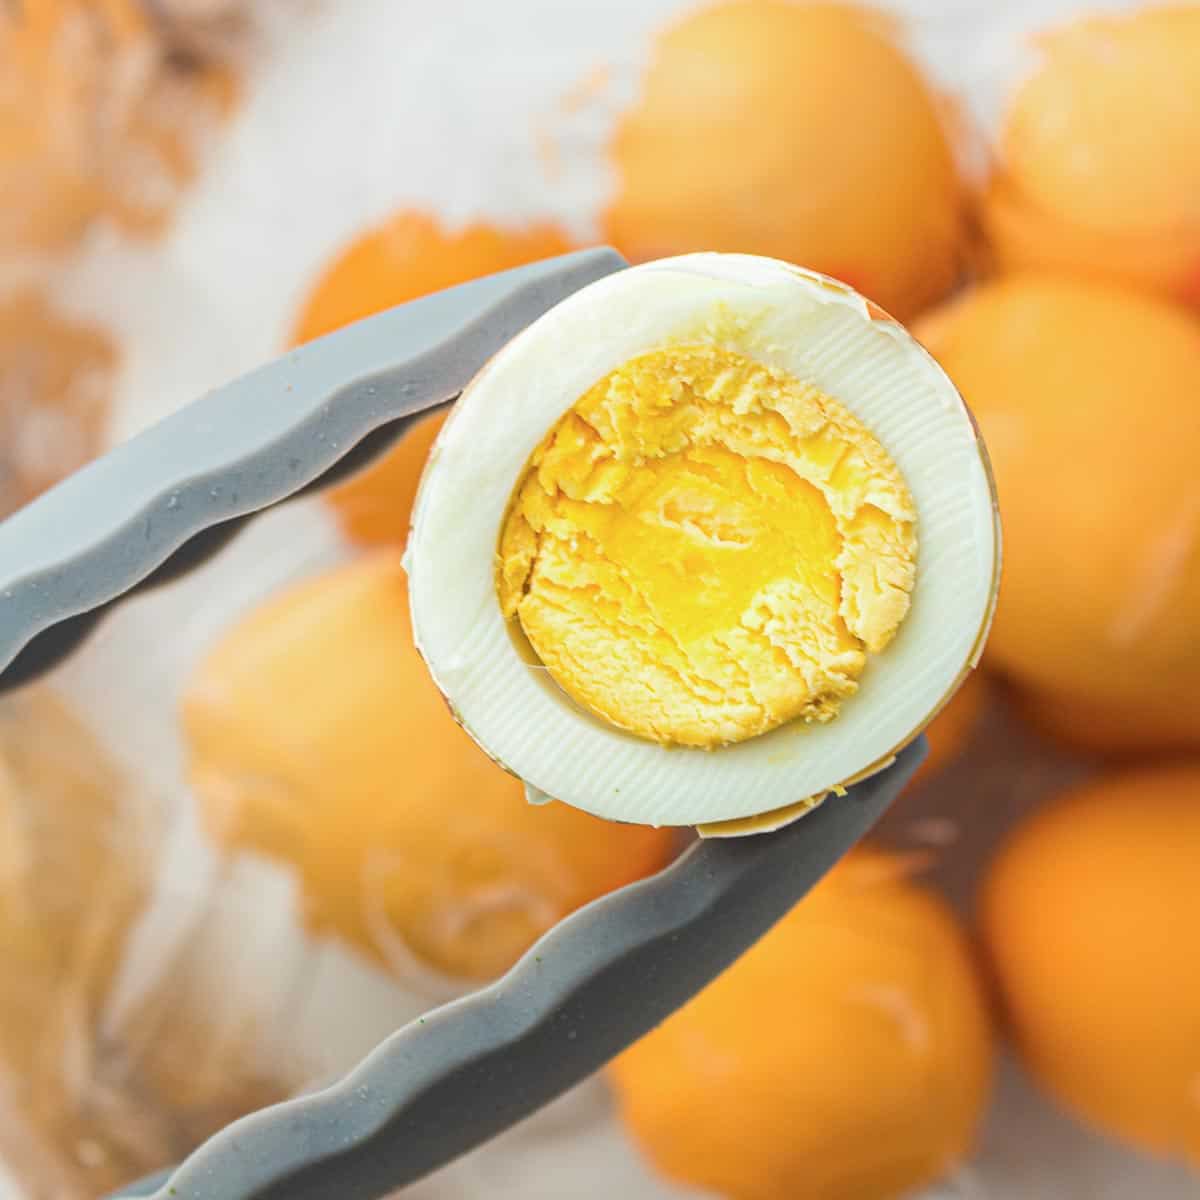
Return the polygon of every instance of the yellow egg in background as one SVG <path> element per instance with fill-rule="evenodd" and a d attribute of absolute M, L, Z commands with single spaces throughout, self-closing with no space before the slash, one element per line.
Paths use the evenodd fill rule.
<path fill-rule="evenodd" d="M 402 211 L 377 228 L 359 236 L 328 265 L 306 299 L 291 341 L 300 344 L 371 314 L 476 278 L 566 252 L 572 248 L 565 234 L 549 224 L 510 230 L 480 223 L 453 232 L 424 212 Z M 406 541 L 413 502 L 424 462 L 445 416 L 440 414 L 421 419 L 394 450 L 349 481 L 326 493 L 349 537 L 364 545 L 402 544 Z"/>
<path fill-rule="evenodd" d="M 1041 700 L 1056 726 L 1069 729 L 1072 740 L 1099 750 L 1153 749 L 1200 743 L 1200 485 L 1195 468 L 1200 452 L 1196 397 L 1200 392 L 1200 322 L 1188 311 L 1134 291 L 1060 277 L 1026 275 L 986 284 L 920 323 L 915 330 L 947 370 L 979 420 L 993 461 L 1005 533 L 1005 560 L 998 613 L 987 651 L 990 661 Z"/>
<path fill-rule="evenodd" d="M 300 877 L 310 926 L 341 938 L 402 976 L 415 964 L 445 975 L 478 981 L 502 973 L 543 932 L 582 903 L 664 866 L 676 845 L 670 832 L 603 822 L 556 803 L 538 807 L 527 803 L 521 783 L 490 761 L 458 726 L 411 641 L 406 580 L 397 554 L 382 552 L 282 592 L 229 630 L 203 662 L 184 694 L 183 717 L 192 780 L 209 833 L 228 850 L 250 850 L 293 867 Z"/>
<path fill-rule="evenodd" d="M 664 31 L 656 41 L 638 100 L 617 124 L 611 152 L 618 178 L 616 195 L 602 218 L 605 238 L 635 261 L 700 250 L 756 253 L 796 262 L 843 280 L 902 319 L 948 292 L 962 270 L 965 246 L 964 197 L 945 117 L 932 90 L 900 48 L 888 20 L 877 10 L 840 4 L 798 4 L 782 0 L 736 1 L 696 8 Z"/>
<path fill-rule="evenodd" d="M 448 414 L 444 411 L 438 411 L 417 420 L 405 433 L 398 443 L 365 469 L 323 493 L 324 498 L 332 507 L 345 534 L 362 547 L 405 546 L 408 537 L 412 511 L 425 463 Z"/>
<path fill-rule="evenodd" d="M 1200 305 L 1200 107 L 1196 101 L 1196 80 L 1200 75 L 1200 8 L 1188 3 L 1159 3 L 1130 12 L 1091 15 L 1037 37 L 1038 64 L 1011 97 L 999 142 L 997 169 L 986 194 L 982 217 L 998 264 L 1004 270 L 1037 268 L 1069 271 L 1081 277 L 1123 282 Z"/>
<path fill-rule="evenodd" d="M 451 230 L 429 213 L 402 210 L 378 227 L 358 236 L 325 268 L 303 306 L 292 340 L 298 344 L 384 309 L 483 276 L 572 250 L 567 234 L 547 223 L 512 230 L 482 223 Z"/>
<path fill-rule="evenodd" d="M 905 858 L 866 847 L 854 852 L 756 946 L 690 1003 L 617 1059 L 610 1068 L 622 1117 L 644 1151 L 666 1176 L 730 1200 L 898 1200 L 940 1177 L 967 1157 L 990 1089 L 993 1035 L 985 996 L 965 935 L 944 903 L 910 876 Z"/>
<path fill-rule="evenodd" d="M 1197 1065 L 1200 1061 L 1200 944 L 1193 935 L 1200 919 L 1200 767 L 1186 764 L 1141 768 L 1099 778 L 1053 800 L 1016 829 L 987 873 L 979 900 L 982 928 L 1018 1050 L 1035 1077 L 1068 1107 L 1104 1131 L 1158 1154 L 1185 1158 L 1200 1167 L 1200 1102 L 1197 1095 Z"/>

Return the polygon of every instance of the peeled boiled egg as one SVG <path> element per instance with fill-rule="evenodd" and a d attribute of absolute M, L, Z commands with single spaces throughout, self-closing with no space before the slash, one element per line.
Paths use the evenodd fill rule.
<path fill-rule="evenodd" d="M 1022 708 L 1051 732 L 1099 752 L 1175 750 L 1200 746 L 1200 717 L 1195 700 L 1200 683 L 1200 488 L 1195 469 L 1200 441 L 1195 399 L 1200 385 L 1200 323 L 1185 309 L 1127 288 L 1058 276 L 1026 274 L 988 283 L 922 319 L 916 330 L 966 396 L 988 437 L 1003 504 L 1007 534 L 1005 584 L 988 656 L 1030 699 Z M 1049 505 L 1029 481 L 1054 479 L 1055 502 Z"/>
<path fill-rule="evenodd" d="M 416 642 L 459 720 L 492 757 L 526 782 L 530 796 L 550 795 L 606 818 L 645 824 L 709 826 L 784 810 L 795 816 L 829 792 L 886 764 L 944 704 L 978 657 L 993 607 L 999 550 L 994 496 L 984 451 L 966 408 L 943 372 L 901 326 L 843 284 L 775 260 L 741 255 L 701 254 L 643 264 L 599 281 L 557 306 L 507 345 L 469 385 L 439 437 L 419 489 L 406 556 Z"/>
<path fill-rule="evenodd" d="M 305 301 L 291 341 L 299 345 L 376 312 L 470 280 L 571 250 L 567 235 L 549 223 L 509 228 L 478 221 L 461 229 L 448 227 L 434 216 L 406 208 L 356 238 L 327 264 Z M 348 537 L 363 546 L 403 545 L 410 525 L 412 505 L 425 459 L 444 418 L 437 412 L 421 421 L 390 451 L 364 471 L 324 493 Z"/>
<path fill-rule="evenodd" d="M 984 197 L 982 221 L 998 265 L 1005 270 L 1057 270 L 1084 278 L 1128 284 L 1200 306 L 1200 112 L 1194 85 L 1200 71 L 1200 9 L 1194 4 L 1141 5 L 1128 13 L 1091 13 L 1037 37 L 1038 62 L 1012 97 L 1000 139 L 998 165 Z"/>
<path fill-rule="evenodd" d="M 613 199 L 601 217 L 605 237 L 630 258 L 640 260 L 701 249 L 748 251 L 802 261 L 844 280 L 907 320 L 951 289 L 962 272 L 967 240 L 965 189 L 956 169 L 953 130 L 943 104 L 904 51 L 900 31 L 883 13 L 849 3 L 737 2 L 690 7 L 655 37 L 636 102 L 619 118 L 609 148 L 616 179 Z"/>
<path fill-rule="evenodd" d="M 1018 1052 L 1034 1078 L 1073 1112 L 1100 1130 L 1159 1155 L 1168 1155 L 1200 1168 L 1200 1110 L 1197 1065 L 1200 1061 L 1200 946 L 1191 932 L 1200 920 L 1200 763 L 1186 760 L 1101 775 L 1054 798 L 1015 828 L 986 874 L 980 896 L 981 930 Z"/>
<path fill-rule="evenodd" d="M 678 1012 L 615 1060 L 608 1071 L 622 1120 L 655 1167 L 672 1180 L 733 1200 L 916 1200 L 917 1191 L 967 1158 L 990 1091 L 994 1036 L 982 982 L 966 936 L 945 901 L 912 877 L 912 864 L 893 852 L 860 847 L 738 962 Z"/>
<path fill-rule="evenodd" d="M 454 723 L 424 671 L 409 631 L 405 578 L 396 554 L 376 553 L 289 588 L 235 623 L 206 655 L 185 689 L 182 716 L 192 782 L 209 835 L 227 852 L 256 854 L 293 869 L 302 887 L 307 922 L 314 931 L 331 934 L 406 979 L 430 970 L 442 978 L 485 979 L 502 973 L 548 928 L 583 903 L 659 869 L 675 850 L 669 832 L 605 824 L 560 804 L 534 809 L 524 803 L 520 785 L 489 762 Z"/>

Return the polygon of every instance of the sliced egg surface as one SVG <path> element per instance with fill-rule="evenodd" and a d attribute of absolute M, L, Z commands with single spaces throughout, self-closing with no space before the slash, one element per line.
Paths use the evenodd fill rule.
<path fill-rule="evenodd" d="M 419 490 L 406 558 L 416 641 L 436 682 L 464 727 L 494 759 L 525 782 L 531 797 L 552 797 L 605 818 L 654 825 L 694 825 L 713 833 L 755 832 L 794 820 L 830 793 L 881 768 L 930 721 L 978 660 L 995 605 L 1000 541 L 994 489 L 985 451 L 969 412 L 944 372 L 902 326 L 844 284 L 776 260 L 735 254 L 696 254 L 642 264 L 593 283 L 551 310 L 501 349 L 465 390 L 434 447 Z"/>

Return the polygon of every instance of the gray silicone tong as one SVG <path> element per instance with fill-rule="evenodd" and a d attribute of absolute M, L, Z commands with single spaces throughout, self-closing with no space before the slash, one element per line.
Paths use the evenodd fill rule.
<path fill-rule="evenodd" d="M 776 833 L 697 843 L 662 873 L 590 904 L 554 928 L 500 981 L 397 1032 L 347 1078 L 329 1089 L 260 1112 L 220 1132 L 176 1170 L 127 1193 L 191 1200 L 370 1200 L 415 1181 L 538 1109 L 587 1076 L 693 996 L 781 918 L 882 815 L 924 755 L 920 739 L 889 768 Z M 413 417 L 456 396 L 484 362 L 513 335 L 568 294 L 626 265 L 615 252 L 598 248 L 482 279 L 393 309 L 318 340 L 209 394 L 81 471 L 0 525 L 0 691 L 38 677 L 73 649 L 108 607 L 130 592 L 173 579 L 218 551 L 253 513 L 361 467 L 393 441 Z"/>

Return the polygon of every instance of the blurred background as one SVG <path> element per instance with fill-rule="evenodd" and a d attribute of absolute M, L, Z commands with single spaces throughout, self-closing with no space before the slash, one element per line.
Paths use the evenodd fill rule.
<path fill-rule="evenodd" d="M 768 253 L 842 277 L 911 326 L 964 392 L 993 454 L 1007 542 L 1000 611 L 983 666 L 933 724 L 931 760 L 866 846 L 710 990 L 593 1081 L 513 1132 L 406 1193 L 420 1200 L 728 1197 L 734 1200 L 1179 1200 L 1200 1195 L 1200 372 L 1200 6 L 1037 0 L 896 0 L 871 7 L 749 0 L 12 0 L 0 6 L 0 515 L 182 403 L 298 343 L 425 292 L 575 247 L 609 242 L 634 261 L 699 249 Z M 395 1026 L 502 973 L 542 931 L 580 904 L 659 868 L 681 845 L 673 833 L 604 824 L 557 805 L 539 809 L 455 727 L 413 649 L 399 558 L 417 478 L 440 419 L 430 418 L 363 477 L 266 515 L 201 572 L 128 604 L 45 683 L 0 699 L 0 1198 L 90 1198 L 165 1164 L 238 1115 L 341 1073 Z"/>

